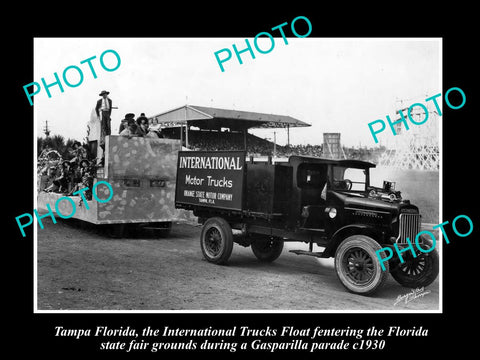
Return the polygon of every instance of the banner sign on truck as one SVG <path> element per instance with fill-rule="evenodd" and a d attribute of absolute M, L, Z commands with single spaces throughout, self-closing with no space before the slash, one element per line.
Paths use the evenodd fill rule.
<path fill-rule="evenodd" d="M 242 195 L 245 167 L 245 151 L 183 151 L 179 153 L 177 171 L 176 196 L 175 200 L 176 204 L 205 205 L 203 206 L 235 210 L 242 210 Z"/>

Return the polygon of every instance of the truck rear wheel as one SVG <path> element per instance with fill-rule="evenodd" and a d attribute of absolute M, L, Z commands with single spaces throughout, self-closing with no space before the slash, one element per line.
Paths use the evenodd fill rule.
<path fill-rule="evenodd" d="M 200 238 L 200 244 L 203 255 L 207 261 L 217 264 L 223 264 L 227 262 L 232 252 L 233 246 L 233 234 L 229 223 L 222 218 L 214 217 L 206 221 L 203 226 Z"/>
<path fill-rule="evenodd" d="M 365 295 L 371 294 L 379 288 L 385 280 L 389 273 L 388 262 L 385 266 L 385 270 L 382 270 L 380 263 L 376 255 L 376 251 L 382 248 L 374 239 L 364 235 L 353 235 L 343 240 L 336 250 L 335 259 L 335 267 L 337 275 L 344 286 L 350 291 L 354 293 Z"/>
<path fill-rule="evenodd" d="M 399 264 L 394 268 L 390 272 L 393 278 L 402 286 L 413 288 L 418 288 L 428 286 L 437 278 L 439 271 L 439 259 L 437 250 L 435 249 L 427 253 L 420 253 L 414 258 L 410 253 L 403 255 L 405 261 Z M 421 247 L 426 250 L 432 248 L 432 241 L 427 238 L 423 238 L 424 245 Z"/>
<path fill-rule="evenodd" d="M 276 239 L 269 236 L 263 236 L 257 238 L 252 242 L 251 247 L 253 252 L 257 259 L 263 262 L 272 262 L 278 258 L 282 252 L 284 244 L 283 239 Z"/>

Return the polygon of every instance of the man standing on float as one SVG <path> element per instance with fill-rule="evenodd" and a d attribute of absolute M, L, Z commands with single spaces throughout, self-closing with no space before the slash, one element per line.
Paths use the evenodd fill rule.
<path fill-rule="evenodd" d="M 111 119 L 110 117 L 112 109 L 112 99 L 108 98 L 109 92 L 104 90 L 98 95 L 103 97 L 98 100 L 95 109 L 97 116 L 101 122 L 100 137 L 100 144 L 99 144 L 103 151 L 105 151 L 105 136 L 111 135 Z"/>

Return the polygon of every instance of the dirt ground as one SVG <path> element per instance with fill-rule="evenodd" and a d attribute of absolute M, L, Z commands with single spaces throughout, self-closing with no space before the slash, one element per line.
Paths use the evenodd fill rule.
<path fill-rule="evenodd" d="M 110 238 L 99 228 L 85 227 L 77 221 L 59 221 L 55 224 L 45 222 L 45 229 L 38 229 L 37 264 L 37 310 L 284 310 L 328 310 L 333 311 L 356 310 L 386 311 L 439 310 L 439 279 L 424 290 L 423 297 L 404 299 L 412 289 L 402 287 L 390 276 L 381 289 L 373 296 L 368 297 L 349 293 L 338 280 L 333 265 L 333 259 L 321 259 L 289 253 L 288 249 L 306 249 L 307 245 L 302 243 L 286 243 L 282 255 L 273 263 L 262 263 L 257 260 L 250 249 L 235 244 L 230 260 L 227 265 L 213 265 L 202 258 L 199 242 L 200 227 L 186 223 L 175 224 L 169 237 L 159 238 L 147 231 L 133 231 L 121 239 Z M 397 301 L 400 296 L 404 296 L 402 301 Z"/>

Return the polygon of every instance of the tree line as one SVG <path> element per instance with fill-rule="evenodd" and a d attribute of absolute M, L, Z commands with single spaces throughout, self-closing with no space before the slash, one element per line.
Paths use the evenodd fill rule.
<path fill-rule="evenodd" d="M 72 157 L 72 155 L 70 152 L 73 148 L 73 143 L 78 140 L 67 138 L 69 139 L 65 139 L 62 135 L 52 135 L 54 136 L 42 137 L 37 137 L 37 151 L 39 155 L 47 146 L 51 149 L 56 151 L 61 155 L 63 159 L 68 159 Z"/>

